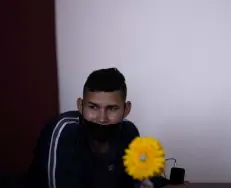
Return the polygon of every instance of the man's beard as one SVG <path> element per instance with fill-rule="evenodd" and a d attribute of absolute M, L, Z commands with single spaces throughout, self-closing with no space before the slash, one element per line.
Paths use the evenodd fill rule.
<path fill-rule="evenodd" d="M 89 121 L 83 118 L 83 126 L 86 133 L 86 134 L 90 139 L 95 140 L 99 142 L 105 142 L 109 141 L 109 140 L 114 138 L 120 132 L 122 124 L 122 121 L 118 122 L 120 123 L 113 124 L 103 125 Z"/>

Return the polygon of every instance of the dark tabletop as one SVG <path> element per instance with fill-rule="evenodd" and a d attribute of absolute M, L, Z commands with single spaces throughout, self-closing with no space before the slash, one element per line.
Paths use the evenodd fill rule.
<path fill-rule="evenodd" d="M 231 188 L 231 183 L 191 183 L 186 186 L 186 187 L 191 188 Z"/>

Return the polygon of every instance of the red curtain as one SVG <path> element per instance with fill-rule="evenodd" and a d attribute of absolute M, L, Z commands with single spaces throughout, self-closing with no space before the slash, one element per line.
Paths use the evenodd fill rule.
<path fill-rule="evenodd" d="M 31 161 L 34 147 L 38 136 L 42 128 L 47 120 L 59 113 L 58 96 L 57 71 L 55 44 L 55 29 L 54 6 L 54 0 L 25 0 L 21 1 L 17 0 L 8 0 L 0 4 L 3 36 L 2 43 L 3 47 L 1 56 L 0 81 L 1 90 L 0 99 L 1 128 L 0 131 L 0 174 L 15 172 L 22 172 L 26 171 Z"/>

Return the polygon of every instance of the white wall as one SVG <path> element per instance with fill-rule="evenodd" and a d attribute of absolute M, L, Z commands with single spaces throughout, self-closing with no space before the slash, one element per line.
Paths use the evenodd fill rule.
<path fill-rule="evenodd" d="M 56 10 L 59 78 L 61 111 L 76 109 L 75 102 L 77 97 L 82 95 L 82 87 L 88 74 L 95 69 L 116 66 L 126 75 L 129 92 L 127 98 L 133 102 L 133 109 L 129 118 L 136 123 L 142 135 L 152 135 L 160 139 L 167 151 L 167 157 L 176 157 L 180 165 L 187 169 L 187 180 L 201 182 L 227 182 L 231 180 L 231 65 L 231 0 L 187 0 L 164 1 L 146 0 L 119 0 L 115 1 L 103 0 L 56 0 Z"/>

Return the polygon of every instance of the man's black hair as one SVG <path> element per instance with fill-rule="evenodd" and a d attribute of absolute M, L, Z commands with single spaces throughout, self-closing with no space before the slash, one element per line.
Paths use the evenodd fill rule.
<path fill-rule="evenodd" d="M 121 72 L 116 68 L 109 68 L 107 69 L 101 69 L 93 71 L 88 77 L 84 85 L 83 92 L 84 96 L 87 91 L 94 92 L 106 92 L 121 91 L 121 93 L 125 100 L 126 100 L 127 92 L 127 88 L 125 78 Z"/>

